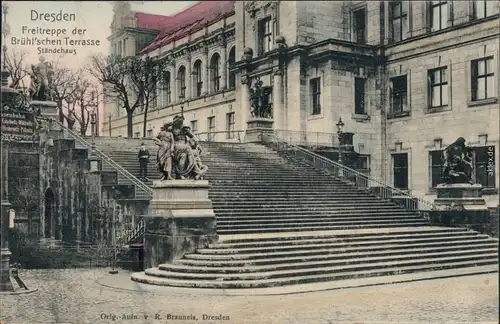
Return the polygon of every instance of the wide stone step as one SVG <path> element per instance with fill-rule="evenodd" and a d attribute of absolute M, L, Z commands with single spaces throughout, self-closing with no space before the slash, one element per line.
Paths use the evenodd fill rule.
<path fill-rule="evenodd" d="M 372 201 L 368 200 L 364 201 L 365 200 L 356 201 L 356 206 L 351 202 L 345 202 L 341 200 L 337 202 L 333 202 L 329 200 L 323 200 L 319 201 L 295 201 L 288 204 L 284 202 L 283 203 L 271 201 L 264 202 L 259 204 L 243 201 L 239 202 L 235 201 L 212 201 L 214 208 L 222 209 L 257 208 L 290 208 L 296 206 L 304 208 L 314 208 L 318 207 L 333 208 L 343 208 L 350 209 L 362 207 L 372 207 L 376 208 L 382 206 L 396 206 L 388 202 L 376 200 Z"/>
<path fill-rule="evenodd" d="M 269 245 L 248 244 L 239 246 L 230 244 L 223 244 L 219 243 L 210 245 L 208 249 L 198 249 L 196 253 L 207 254 L 223 254 L 223 255 L 249 252 L 256 253 L 268 253 L 290 251 L 299 251 L 311 249 L 332 248 L 346 247 L 353 248 L 355 247 L 360 248 L 364 247 L 371 248 L 379 248 L 395 244 L 404 245 L 419 244 L 417 243 L 441 244 L 446 245 L 458 241 L 479 241 L 489 240 L 488 236 L 484 235 L 456 233 L 451 233 L 445 236 L 441 234 L 433 235 L 424 235 L 418 238 L 391 238 L 384 240 L 372 240 L 366 239 L 363 241 L 353 241 L 334 238 L 330 239 L 325 239 L 307 240 L 288 242 L 284 241 L 279 245 Z"/>
<path fill-rule="evenodd" d="M 382 216 L 411 215 L 415 215 L 410 212 L 402 209 L 401 210 L 387 209 L 370 209 L 360 209 L 347 211 L 343 209 L 334 210 L 331 209 L 319 211 L 311 210 L 283 210 L 279 209 L 275 210 L 241 210 L 237 209 L 221 211 L 215 209 L 217 216 L 225 217 L 253 217 L 258 220 L 258 216 L 262 216 L 261 219 L 270 217 L 276 219 L 286 219 L 292 217 L 302 217 L 306 218 L 317 217 L 331 217 L 346 216 L 363 215 L 375 217 Z"/>
<path fill-rule="evenodd" d="M 213 179 L 213 183 L 222 184 L 246 184 L 269 185 L 292 184 L 308 185 L 327 186 L 343 186 L 348 187 L 349 185 L 344 184 L 340 182 L 335 182 L 328 179 L 315 180 L 313 179 L 305 179 L 298 177 L 286 179 L 280 179 L 275 177 L 271 179 L 267 179 L 259 177 L 253 178 L 249 178 L 247 177 L 241 178 L 233 180 L 217 179 Z"/>
<path fill-rule="evenodd" d="M 327 267 L 333 266 L 362 264 L 374 262 L 388 262 L 408 260 L 408 261 L 426 257 L 428 258 L 453 257 L 472 255 L 476 253 L 495 253 L 494 244 L 477 244 L 464 246 L 462 251 L 459 246 L 454 246 L 444 247 L 441 251 L 439 247 L 427 248 L 423 248 L 420 250 L 381 251 L 359 255 L 353 254 L 326 255 L 303 258 L 304 259 L 290 258 L 285 261 L 278 261 L 266 263 L 251 262 L 245 263 L 226 263 L 216 262 L 210 263 L 206 262 L 197 264 L 182 262 L 178 262 L 174 264 L 164 264 L 159 266 L 160 270 L 172 271 L 190 273 L 210 273 L 214 274 L 227 273 L 250 273 L 281 270 L 304 269 Z"/>
<path fill-rule="evenodd" d="M 300 226 L 263 227 L 235 228 L 231 227 L 227 228 L 218 228 L 216 232 L 220 235 L 239 234 L 268 233 L 292 232 L 301 231 L 308 231 L 339 230 L 364 229 L 369 228 L 382 228 L 399 227 L 422 226 L 429 225 L 427 221 L 418 221 L 420 222 L 402 223 L 388 222 L 376 224 L 370 223 L 366 224 L 348 225 L 342 225 L 327 223 L 329 224 L 315 224 L 301 223 Z"/>
<path fill-rule="evenodd" d="M 493 264 L 489 261 L 478 262 L 474 261 L 468 261 L 464 262 L 451 262 L 444 264 L 398 267 L 388 267 L 381 270 L 366 270 L 355 272 L 340 272 L 332 274 L 313 276 L 292 277 L 283 279 L 279 279 L 244 281 L 234 281 L 228 282 L 204 280 L 181 280 L 147 275 L 143 272 L 133 273 L 132 280 L 137 282 L 162 286 L 193 288 L 222 289 L 249 289 L 254 288 L 260 290 L 252 290 L 257 294 L 261 293 L 274 294 L 278 292 L 276 287 L 291 285 L 298 285 L 291 289 L 283 289 L 278 291 L 289 292 L 301 292 L 309 289 L 318 290 L 318 287 L 336 289 L 372 285 L 388 284 L 398 282 L 439 278 L 446 278 L 452 276 L 460 276 L 498 272 L 498 265 Z M 265 288 L 274 287 L 271 292 Z M 408 276 L 407 274 L 418 273 L 420 274 Z M 329 281 L 331 283 L 322 284 Z"/>
<path fill-rule="evenodd" d="M 352 222 L 369 222 L 394 221 L 421 221 L 422 219 L 413 215 L 397 215 L 379 216 L 375 220 L 373 216 L 367 216 L 362 215 L 358 216 L 354 216 L 344 217 L 340 216 L 328 217 L 324 217 L 318 216 L 314 217 L 288 217 L 274 218 L 271 216 L 268 218 L 254 218 L 250 216 L 246 217 L 221 217 L 217 216 L 217 226 L 224 228 L 230 226 L 244 225 L 261 226 L 266 226 L 272 224 L 277 224 L 286 225 L 296 223 L 304 223 L 302 222 L 312 223 L 325 222 L 339 224 L 352 224 Z"/>
<path fill-rule="evenodd" d="M 348 198 L 336 195 L 319 197 L 314 195 L 315 194 L 293 195 L 282 196 L 275 197 L 271 200 L 268 195 L 263 194 L 259 195 L 257 194 L 249 196 L 242 196 L 238 193 L 234 193 L 230 195 L 215 194 L 209 191 L 209 196 L 213 199 L 214 203 L 221 204 L 227 203 L 230 204 L 242 203 L 255 204 L 268 204 L 271 202 L 280 202 L 299 201 L 302 203 L 318 202 L 323 203 L 331 202 L 332 203 L 349 201 L 353 203 L 364 202 L 364 203 L 377 202 L 386 203 L 390 200 L 383 200 L 369 195 L 359 196 L 361 195 L 348 196 Z"/>
<path fill-rule="evenodd" d="M 216 243 L 209 245 L 210 249 L 243 249 L 247 248 L 253 251 L 256 248 L 273 248 L 282 247 L 286 248 L 305 244 L 330 243 L 341 242 L 347 244 L 359 244 L 363 245 L 367 242 L 372 245 L 372 242 L 383 244 L 387 242 L 411 240 L 430 240 L 443 238 L 468 237 L 475 237 L 484 238 L 488 236 L 484 235 L 479 235 L 479 233 L 460 228 L 455 228 L 436 230 L 429 226 L 413 231 L 398 231 L 396 230 L 392 233 L 382 233 L 347 235 L 334 235 L 329 236 L 325 235 L 299 236 L 295 237 L 291 236 L 280 237 L 276 236 L 256 239 L 236 239 L 222 240 Z"/>
<path fill-rule="evenodd" d="M 233 211 L 242 212 L 259 212 L 276 211 L 291 212 L 295 211 L 300 212 L 315 212 L 326 213 L 340 209 L 347 212 L 375 211 L 407 211 L 400 207 L 389 203 L 374 205 L 365 204 L 363 205 L 344 205 L 340 204 L 336 205 L 328 205 L 304 206 L 299 202 L 295 202 L 288 206 L 279 206 L 267 205 L 253 206 L 219 205 L 214 205 L 214 209 L 223 213 L 228 213 Z"/>
<path fill-rule="evenodd" d="M 397 221 L 392 218 L 380 219 L 373 217 L 367 219 L 361 220 L 354 218 L 347 218 L 343 221 L 339 221 L 328 218 L 321 220 L 316 220 L 312 217 L 293 221 L 289 221 L 286 219 L 278 220 L 280 219 L 271 219 L 270 223 L 262 220 L 256 221 L 235 221 L 231 223 L 218 224 L 218 228 L 223 229 L 229 228 L 237 230 L 240 229 L 247 229 L 260 228 L 264 229 L 269 227 L 273 228 L 282 226 L 291 227 L 296 227 L 312 225 L 334 225 L 341 226 L 362 225 L 387 223 L 391 222 L 401 224 L 409 223 L 426 222 L 423 219 L 415 217 L 411 218 L 397 219 Z"/>
<path fill-rule="evenodd" d="M 397 255 L 411 251 L 416 253 L 430 249 L 437 252 L 448 250 L 459 250 L 462 246 L 472 249 L 477 247 L 498 249 L 496 243 L 487 239 L 465 240 L 458 238 L 445 242 L 440 241 L 432 242 L 422 242 L 408 243 L 404 244 L 397 242 L 391 244 L 372 246 L 351 246 L 346 244 L 337 246 L 321 248 L 306 247 L 301 250 L 291 250 L 271 252 L 256 250 L 248 253 L 240 252 L 232 254 L 209 253 L 211 249 L 200 249 L 197 253 L 185 255 L 185 258 L 177 261 L 181 264 L 227 266 L 264 265 L 292 262 L 300 262 L 309 260 L 311 258 L 317 260 L 327 259 L 360 258 L 369 257 L 372 255 Z"/>
<path fill-rule="evenodd" d="M 348 264 L 339 262 L 337 266 L 317 267 L 312 269 L 306 268 L 287 270 L 270 271 L 249 273 L 234 273 L 227 274 L 221 273 L 213 274 L 204 272 L 202 273 L 187 273 L 168 271 L 157 269 L 148 269 L 144 272 L 149 275 L 171 278 L 175 278 L 183 280 L 190 279 L 212 280 L 223 281 L 256 280 L 286 278 L 300 276 L 309 276 L 327 274 L 332 274 L 342 272 L 358 272 L 364 270 L 377 270 L 382 273 L 384 268 L 411 266 L 436 265 L 443 265 L 447 263 L 474 261 L 474 263 L 483 265 L 498 262 L 498 256 L 493 252 L 479 250 L 475 251 L 472 250 L 464 255 L 444 257 L 445 253 L 413 255 L 413 259 L 409 260 L 402 259 L 396 260 L 355 264 Z"/>

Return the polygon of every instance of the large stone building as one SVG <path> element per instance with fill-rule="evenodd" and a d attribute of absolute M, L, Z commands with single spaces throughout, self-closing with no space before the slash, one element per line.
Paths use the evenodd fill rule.
<path fill-rule="evenodd" d="M 258 77 L 272 92 L 271 97 L 275 134 L 293 143 L 336 147 L 337 121 L 342 118 L 345 131 L 354 133 L 354 148 L 359 154 L 359 167 L 368 170 L 373 177 L 419 196 L 433 197 L 436 184 L 440 182 L 441 150 L 462 135 L 475 150 L 475 180 L 483 185 L 489 206 L 498 204 L 499 118 L 500 69 L 499 60 L 499 5 L 497 1 L 473 1 L 301 1 L 211 1 L 201 2 L 173 16 L 160 16 L 131 11 L 130 6 L 124 3 L 116 7 L 110 39 L 112 52 L 116 54 L 170 58 L 171 65 L 166 82 L 147 121 L 147 135 L 151 136 L 159 131 L 160 126 L 182 110 L 193 131 L 203 138 L 208 134 L 217 140 L 242 140 L 250 113 L 250 89 Z M 104 134 L 111 136 L 127 136 L 125 110 L 109 102 L 105 108 Z M 143 117 L 139 109 L 132 123 L 135 136 L 142 136 Z"/>

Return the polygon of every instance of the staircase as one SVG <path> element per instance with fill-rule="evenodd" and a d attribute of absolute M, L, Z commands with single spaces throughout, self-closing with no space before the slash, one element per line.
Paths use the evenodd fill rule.
<path fill-rule="evenodd" d="M 391 282 L 396 275 L 410 274 L 406 280 L 413 280 L 425 273 L 425 278 L 498 272 L 498 240 L 466 229 L 431 226 L 419 211 L 404 209 L 394 202 L 395 194 L 385 187 L 376 195 L 368 191 L 369 183 L 360 177 L 348 182 L 354 173 L 344 168 L 342 180 L 327 175 L 322 171 L 316 170 L 288 150 L 280 156 L 272 148 L 251 144 L 227 144 L 202 142 L 206 152 L 202 159 L 209 168 L 207 178 L 211 184 L 210 195 L 217 218 L 220 241 L 170 264 L 163 264 L 133 275 L 132 280 L 156 285 L 204 288 L 261 288 L 355 279 L 360 280 L 377 279 L 379 284 Z M 326 167 L 329 162 L 313 156 L 314 163 L 321 163 L 318 169 L 330 171 L 330 174 L 339 174 L 339 167 L 333 169 Z"/>

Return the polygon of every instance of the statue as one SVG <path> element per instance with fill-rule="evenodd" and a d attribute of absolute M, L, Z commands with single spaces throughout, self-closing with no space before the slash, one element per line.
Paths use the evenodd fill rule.
<path fill-rule="evenodd" d="M 444 163 L 443 168 L 443 179 L 447 184 L 462 183 L 468 183 L 472 184 L 473 161 L 473 150 L 465 145 L 465 140 L 463 137 L 459 137 L 455 142 L 447 147 L 443 152 Z"/>
<path fill-rule="evenodd" d="M 250 89 L 250 95 L 251 113 L 252 117 L 268 118 L 272 118 L 272 105 L 269 101 L 270 95 L 272 91 L 270 87 L 263 87 L 263 82 L 257 77 L 253 88 Z"/>
<path fill-rule="evenodd" d="M 51 100 L 51 96 L 52 92 L 50 86 L 52 82 L 53 72 L 53 68 L 51 63 L 45 61 L 43 56 L 39 58 L 39 63 L 36 65 L 31 65 L 31 71 L 29 73 L 31 80 L 29 91 L 31 99 L 34 100 L 44 101 Z"/>
<path fill-rule="evenodd" d="M 175 178 L 180 179 L 193 179 L 198 180 L 202 179 L 208 168 L 201 163 L 200 155 L 202 151 L 191 132 L 189 127 L 183 125 L 184 117 L 178 115 L 174 117 L 173 122 L 165 124 L 154 142 L 159 146 L 157 154 L 157 166 L 159 170 L 163 175 L 162 180 L 170 180 Z M 171 174 L 175 172 L 175 177 Z"/>
<path fill-rule="evenodd" d="M 167 123 L 162 127 L 160 132 L 155 140 L 155 144 L 159 146 L 157 153 L 157 169 L 163 176 L 161 180 L 172 180 L 172 161 L 174 140 L 171 127 L 173 123 Z"/>

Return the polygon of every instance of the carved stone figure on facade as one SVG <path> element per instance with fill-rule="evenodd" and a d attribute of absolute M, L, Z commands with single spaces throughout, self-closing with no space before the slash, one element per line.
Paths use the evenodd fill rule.
<path fill-rule="evenodd" d="M 463 137 L 459 137 L 455 142 L 447 147 L 443 152 L 443 159 L 444 163 L 443 168 L 443 179 L 447 184 L 462 183 L 472 183 L 473 163 L 473 152 L 471 148 L 465 145 L 465 140 Z"/>
<path fill-rule="evenodd" d="M 195 172 L 197 172 L 197 176 L 194 177 L 197 179 L 203 180 L 205 174 L 208 170 L 208 167 L 202 163 L 201 159 L 202 149 L 199 144 L 195 141 L 192 140 L 190 144 L 193 151 L 193 154 L 195 158 L 196 168 L 199 169 Z"/>
<path fill-rule="evenodd" d="M 263 82 L 257 76 L 254 85 L 250 90 L 250 95 L 251 113 L 252 117 L 263 118 L 272 118 L 272 105 L 270 101 L 270 95 L 272 91 L 269 87 L 263 87 Z"/>
<path fill-rule="evenodd" d="M 173 167 L 172 162 L 174 140 L 172 132 L 172 123 L 170 122 L 162 126 L 159 134 L 155 139 L 155 144 L 159 145 L 157 153 L 157 167 L 158 171 L 162 174 L 162 180 L 170 180 L 174 179 L 172 175 L 172 171 Z"/>

